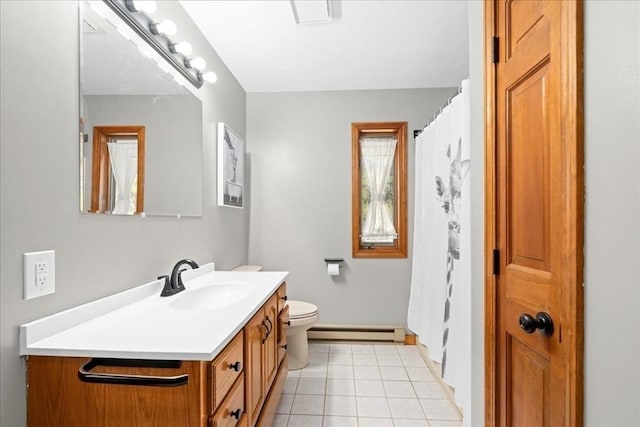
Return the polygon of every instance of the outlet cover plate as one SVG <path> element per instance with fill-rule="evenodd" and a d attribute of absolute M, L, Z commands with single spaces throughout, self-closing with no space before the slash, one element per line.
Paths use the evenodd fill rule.
<path fill-rule="evenodd" d="M 54 293 L 55 291 L 55 250 L 24 253 L 24 299 L 26 300 Z"/>

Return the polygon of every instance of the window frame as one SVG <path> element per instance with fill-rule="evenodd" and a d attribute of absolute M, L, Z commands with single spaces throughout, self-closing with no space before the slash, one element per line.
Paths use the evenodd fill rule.
<path fill-rule="evenodd" d="M 352 124 L 352 257 L 357 258 L 408 258 L 407 231 L 407 122 L 359 122 Z M 393 134 L 397 141 L 393 172 L 395 192 L 393 221 L 398 235 L 393 244 L 363 246 L 360 239 L 361 231 L 361 187 L 360 142 L 361 137 L 369 135 L 374 136 L 381 134 Z"/>

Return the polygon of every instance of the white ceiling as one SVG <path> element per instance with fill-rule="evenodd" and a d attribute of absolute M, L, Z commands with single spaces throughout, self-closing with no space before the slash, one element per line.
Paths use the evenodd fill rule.
<path fill-rule="evenodd" d="M 333 18 L 332 23 L 300 25 L 296 24 L 289 0 L 238 0 L 224 1 L 182 0 L 182 4 L 191 17 L 247 92 L 300 91 L 456 87 L 468 76 L 467 0 L 332 0 Z"/>

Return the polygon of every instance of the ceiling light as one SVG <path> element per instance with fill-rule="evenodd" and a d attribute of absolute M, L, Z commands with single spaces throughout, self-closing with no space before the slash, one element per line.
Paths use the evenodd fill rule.
<path fill-rule="evenodd" d="M 212 71 L 208 71 L 210 72 L 205 73 L 202 75 L 203 79 L 209 83 L 215 83 L 217 80 L 217 75 Z"/>
<path fill-rule="evenodd" d="M 172 21 L 167 19 L 159 23 L 153 23 L 149 24 L 149 28 L 152 33 L 156 35 L 162 34 L 167 35 L 175 35 L 177 31 L 177 25 Z"/>
<path fill-rule="evenodd" d="M 330 23 L 332 19 L 331 0 L 290 0 L 290 2 L 296 23 L 301 24 Z"/>

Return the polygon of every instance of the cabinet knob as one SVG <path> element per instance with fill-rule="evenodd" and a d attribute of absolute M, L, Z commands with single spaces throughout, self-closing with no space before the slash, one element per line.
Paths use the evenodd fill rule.
<path fill-rule="evenodd" d="M 288 300 L 288 296 L 286 295 L 280 298 L 283 300 L 286 301 Z"/>
<path fill-rule="evenodd" d="M 288 320 L 283 323 L 288 326 L 292 325 L 291 324 L 291 321 L 289 320 Z"/>
<path fill-rule="evenodd" d="M 280 347 L 286 350 L 287 348 L 287 344 L 285 344 Z"/>
<path fill-rule="evenodd" d="M 230 412 L 231 417 L 235 418 L 237 420 L 241 419 L 240 418 L 241 413 L 241 409 L 237 409 L 235 410 Z"/>
<path fill-rule="evenodd" d="M 241 367 L 241 365 L 240 361 L 236 361 L 235 363 L 231 363 L 229 366 L 232 370 L 237 372 L 240 371 Z"/>

